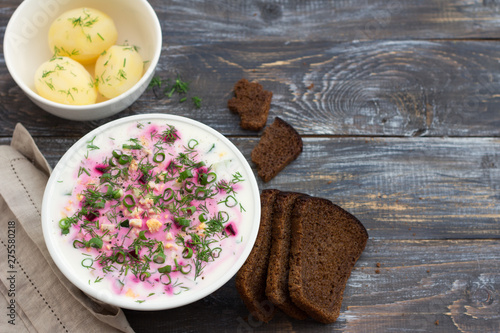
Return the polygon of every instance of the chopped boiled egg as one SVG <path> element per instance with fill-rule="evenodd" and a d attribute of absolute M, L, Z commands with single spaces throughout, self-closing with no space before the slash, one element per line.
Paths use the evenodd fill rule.
<path fill-rule="evenodd" d="M 155 233 L 156 232 L 161 228 L 162 224 L 159 220 L 152 218 L 154 219 L 149 219 L 146 223 L 148 228 L 151 233 Z"/>
<path fill-rule="evenodd" d="M 130 219 L 129 224 L 130 226 L 138 228 L 142 228 L 142 219 Z"/>

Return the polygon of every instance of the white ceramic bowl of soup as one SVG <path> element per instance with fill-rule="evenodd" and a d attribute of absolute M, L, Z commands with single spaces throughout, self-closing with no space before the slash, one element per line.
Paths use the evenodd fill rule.
<path fill-rule="evenodd" d="M 24 0 L 13 14 L 6 28 L 4 40 L 4 54 L 6 65 L 12 77 L 28 98 L 45 111 L 65 119 L 82 121 L 95 120 L 105 118 L 124 110 L 137 100 L 147 87 L 152 78 L 161 53 L 162 43 L 161 27 L 156 13 L 146 0 Z M 40 96 L 35 89 L 34 76 L 37 69 L 40 65 L 52 58 L 54 51 L 49 49 L 48 35 L 49 29 L 53 21 L 67 10 L 84 7 L 97 9 L 108 15 L 114 22 L 119 35 L 116 44 L 126 44 L 138 47 L 138 51 L 144 61 L 144 73 L 142 77 L 132 88 L 118 96 L 110 99 L 98 98 L 97 103 L 88 105 L 67 105 L 54 102 Z M 94 75 L 92 65 L 86 67 L 92 76 Z"/>
<path fill-rule="evenodd" d="M 184 117 L 160 114 L 147 114 L 127 117 L 107 123 L 84 136 L 67 151 L 54 169 L 48 181 L 42 202 L 42 224 L 45 241 L 50 254 L 57 266 L 68 279 L 84 292 L 104 302 L 124 308 L 139 310 L 159 310 L 179 307 L 201 299 L 221 287 L 235 275 L 247 258 L 254 244 L 260 224 L 260 194 L 255 177 L 244 156 L 228 139 L 213 129 L 201 123 Z M 100 249 L 82 246 L 76 239 L 86 232 L 75 224 L 65 235 L 59 222 L 67 216 L 74 216 L 90 201 L 80 196 L 88 186 L 101 193 L 107 192 L 108 188 L 100 179 L 100 168 L 92 169 L 94 165 L 115 165 L 107 158 L 113 156 L 113 150 L 123 150 L 116 163 L 131 149 L 129 138 L 137 139 L 142 147 L 133 154 L 141 154 L 139 168 L 150 163 L 156 166 L 147 173 L 157 180 L 134 181 L 132 161 L 127 169 L 129 181 L 154 192 L 163 193 L 162 182 L 167 182 L 166 178 L 159 177 L 176 161 L 174 151 L 188 151 L 196 165 L 214 172 L 200 188 L 210 188 L 210 193 L 217 193 L 212 197 L 190 201 L 195 210 L 185 213 L 192 219 L 191 226 L 186 228 L 171 224 L 168 232 L 149 230 L 149 219 L 154 216 L 161 221 L 163 227 L 171 223 L 174 213 L 154 211 L 157 215 L 134 215 L 147 222 L 139 228 L 132 224 L 131 214 L 145 211 L 135 207 L 125 212 L 125 206 L 129 207 L 131 201 L 120 209 L 120 214 L 108 215 L 105 207 L 91 223 L 91 218 L 82 217 L 80 223 L 89 225 L 96 230 L 111 223 L 121 226 L 116 237 L 109 237 L 110 247 L 106 247 L 107 241 L 104 236 L 105 241 Z M 105 275 L 96 258 L 107 251 L 113 257 L 127 243 L 134 242 L 142 243 L 141 230 L 146 242 L 167 239 L 166 243 L 177 243 L 177 235 L 197 234 L 209 234 L 207 221 L 203 229 L 199 230 L 205 206 L 211 211 L 204 216 L 222 217 L 225 228 L 232 224 L 230 232 L 225 231 L 223 239 L 208 246 L 212 249 L 219 248 L 217 258 L 206 263 L 201 275 L 195 277 L 195 273 L 179 274 L 183 265 L 185 272 L 194 267 L 202 248 L 195 248 L 190 259 L 184 259 L 185 252 L 165 245 L 166 261 L 151 268 L 150 276 L 134 276 L 129 269 L 127 277 L 118 273 L 136 262 L 127 253 L 127 260 L 114 260 L 116 271 Z M 175 127 L 179 138 L 162 157 L 148 142 L 157 138 L 157 133 L 166 133 L 161 129 Z M 134 193 L 136 203 L 148 196 L 131 191 L 123 193 L 119 199 L 109 199 L 109 210 L 113 210 L 128 193 Z M 170 263 L 174 269 L 173 261 L 178 260 L 180 265 L 177 273 L 160 274 L 160 269 Z M 187 179 L 184 186 L 180 180 L 179 202 L 187 193 Z M 167 188 L 155 206 L 159 207 L 163 199 L 169 200 Z M 229 190 L 220 190 L 220 185 L 231 184 L 234 193 Z M 139 260 L 145 260 L 145 252 L 136 251 Z M 178 176 L 183 168 L 179 167 L 171 173 Z M 129 220 L 128 227 L 122 227 L 124 219 Z M 131 189 L 128 184 L 122 183 L 121 187 Z M 193 165 L 188 158 L 183 164 Z M 110 174 L 121 175 L 110 170 Z M 82 165 L 88 171 L 82 172 Z M 99 184 L 99 189 L 91 184 Z"/>

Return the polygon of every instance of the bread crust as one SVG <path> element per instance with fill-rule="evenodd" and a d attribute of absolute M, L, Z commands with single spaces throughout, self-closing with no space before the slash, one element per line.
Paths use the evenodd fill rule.
<path fill-rule="evenodd" d="M 358 219 L 338 206 L 326 199 L 311 197 L 301 197 L 296 200 L 292 214 L 292 234 L 290 256 L 289 289 L 292 301 L 314 319 L 323 323 L 330 323 L 335 322 L 339 315 L 345 287 L 354 265 L 359 258 L 366 245 L 368 238 L 367 231 Z"/>
<path fill-rule="evenodd" d="M 236 276 L 236 287 L 243 301 L 253 317 L 259 321 L 268 322 L 273 318 L 276 308 L 267 298 L 265 293 L 267 274 L 271 244 L 271 229 L 274 203 L 279 192 L 278 190 L 271 189 L 267 190 L 263 190 L 261 194 L 261 218 L 259 230 L 254 247 L 244 264 L 238 272 Z"/>
<path fill-rule="evenodd" d="M 280 192 L 277 197 L 274 206 L 274 210 L 272 226 L 272 241 L 266 288 L 266 294 L 270 301 L 281 309 L 285 313 L 290 316 L 297 319 L 305 319 L 309 316 L 291 301 L 288 285 L 289 262 L 291 235 L 291 215 L 295 201 L 299 197 L 304 194 L 293 192 Z"/>

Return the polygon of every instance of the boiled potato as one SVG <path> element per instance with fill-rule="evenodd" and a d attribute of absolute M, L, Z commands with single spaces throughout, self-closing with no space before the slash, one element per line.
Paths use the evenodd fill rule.
<path fill-rule="evenodd" d="M 82 105 L 95 104 L 98 93 L 92 76 L 81 64 L 67 57 L 56 57 L 42 64 L 37 70 L 35 74 L 35 87 L 39 95 L 54 102 L 71 105 Z"/>
<path fill-rule="evenodd" d="M 95 71 L 96 82 L 98 83 L 98 89 L 101 94 L 110 99 L 122 94 L 133 86 L 139 81 L 143 74 L 144 63 L 136 48 L 132 46 L 124 46 L 114 45 L 100 55 L 96 62 Z"/>
<path fill-rule="evenodd" d="M 52 24 L 49 30 L 49 46 L 56 56 L 67 56 L 85 65 L 95 62 L 99 55 L 112 45 L 116 43 L 117 37 L 117 30 L 112 19 L 104 13 L 98 10 L 89 8 L 79 8 L 66 12 L 57 18 Z"/>

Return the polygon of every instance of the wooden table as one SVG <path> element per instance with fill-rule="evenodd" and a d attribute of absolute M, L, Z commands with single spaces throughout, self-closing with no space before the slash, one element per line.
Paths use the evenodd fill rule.
<path fill-rule="evenodd" d="M 28 100 L 9 75 L 2 55 L 0 59 L 0 144 L 8 144 L 16 123 L 21 122 L 27 127 L 52 166 L 73 143 L 87 132 L 108 121 L 129 115 L 156 112 L 187 116 L 211 126 L 230 138 L 248 159 L 261 134 L 240 129 L 238 116 L 229 112 L 226 105 L 234 83 L 242 77 L 258 81 L 274 94 L 268 124 L 278 115 L 294 126 L 303 137 L 304 150 L 300 157 L 269 183 L 259 182 L 259 187 L 298 191 L 329 199 L 356 215 L 368 229 L 370 239 L 348 282 L 339 320 L 331 325 L 292 320 L 281 313 L 268 324 L 245 321 L 248 313 L 236 291 L 233 280 L 211 295 L 193 304 L 178 309 L 158 312 L 124 311 L 136 332 L 302 331 L 397 332 L 403 331 L 500 332 L 500 66 L 500 0 L 357 1 L 298 0 L 236 1 L 150 0 L 162 23 L 164 44 L 157 72 L 158 77 L 174 79 L 179 75 L 191 84 L 188 97 L 199 96 L 203 105 L 197 110 L 191 102 L 179 103 L 179 98 L 159 98 L 150 90 L 128 109 L 115 117 L 93 122 L 73 122 L 57 118 L 41 110 Z M 9 18 L 21 0 L 3 0 L 0 5 L 0 34 L 2 38 Z"/>

